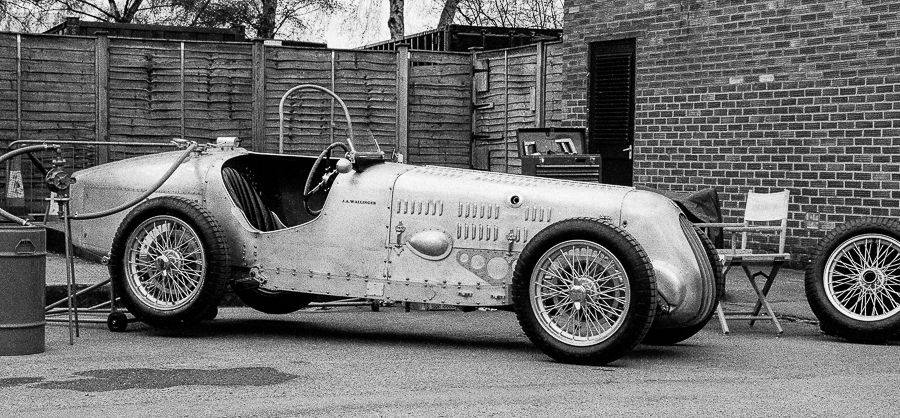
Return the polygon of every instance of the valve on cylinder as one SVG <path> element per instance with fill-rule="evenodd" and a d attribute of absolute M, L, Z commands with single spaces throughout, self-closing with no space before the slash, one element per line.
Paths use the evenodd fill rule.
<path fill-rule="evenodd" d="M 57 157 L 52 161 L 53 167 L 46 173 L 45 180 L 49 189 L 61 197 L 67 197 L 69 187 L 74 181 L 70 174 L 63 169 L 66 160 L 59 155 L 59 149 L 57 149 Z"/>

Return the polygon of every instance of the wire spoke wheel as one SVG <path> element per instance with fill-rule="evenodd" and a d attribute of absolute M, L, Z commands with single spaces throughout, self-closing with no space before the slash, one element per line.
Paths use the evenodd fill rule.
<path fill-rule="evenodd" d="M 132 289 L 135 296 L 146 306 L 163 311 L 179 309 L 192 301 L 201 292 L 206 276 L 206 254 L 198 234 L 191 226 L 176 217 L 164 215 L 150 217 L 136 227 L 126 243 L 125 266 L 126 283 Z"/>
<path fill-rule="evenodd" d="M 876 232 L 856 236 L 844 242 L 832 252 L 825 265 L 823 281 L 828 299 L 837 310 L 848 317 L 860 321 L 879 321 L 900 313 L 900 240 Z"/>
<path fill-rule="evenodd" d="M 657 304 L 654 272 L 650 261 L 640 244 L 625 230 L 600 220 L 588 218 L 573 218 L 560 221 L 537 233 L 522 251 L 516 264 L 512 286 L 512 298 L 518 321 L 526 335 L 541 350 L 558 361 L 577 364 L 605 364 L 622 357 L 640 343 L 652 324 Z"/>
<path fill-rule="evenodd" d="M 829 231 L 820 242 L 806 271 L 805 286 L 807 299 L 813 312 L 820 322 L 820 328 L 828 335 L 837 336 L 859 343 L 883 343 L 900 337 L 900 219 L 877 217 L 866 217 L 851 220 Z"/>
<path fill-rule="evenodd" d="M 561 342 L 574 346 L 590 346 L 606 340 L 620 328 L 630 307 L 631 289 L 623 265 L 608 249 L 596 243 L 583 240 L 564 241 L 551 248 L 539 259 L 531 277 L 532 306 L 540 324 L 549 335 Z"/>
<path fill-rule="evenodd" d="M 109 267 L 111 283 L 123 304 L 135 318 L 151 326 L 162 328 L 181 328 L 195 324 L 213 315 L 231 279 L 230 259 L 226 237 L 213 215 L 198 202 L 183 197 L 163 196 L 147 200 L 135 207 L 122 221 L 118 228 L 110 250 Z"/>

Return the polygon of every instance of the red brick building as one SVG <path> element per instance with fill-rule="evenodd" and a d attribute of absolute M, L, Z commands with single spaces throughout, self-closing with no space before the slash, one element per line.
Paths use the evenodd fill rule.
<path fill-rule="evenodd" d="M 766 0 L 708 1 L 566 0 L 564 39 L 564 101 L 567 126 L 587 127 L 591 150 L 604 154 L 604 180 L 677 191 L 691 191 L 711 186 L 719 191 L 726 221 L 739 221 L 746 193 L 791 190 L 788 250 L 795 255 L 794 267 L 802 266 L 818 239 L 836 224 L 861 215 L 900 217 L 900 2 L 881 0 Z M 633 159 L 629 160 L 628 149 L 633 145 Z"/>

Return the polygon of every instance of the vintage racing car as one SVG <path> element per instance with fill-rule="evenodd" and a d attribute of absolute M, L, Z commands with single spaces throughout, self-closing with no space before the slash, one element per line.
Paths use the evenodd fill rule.
<path fill-rule="evenodd" d="M 108 255 L 112 281 L 125 306 L 139 320 L 156 327 L 176 327 L 197 323 L 214 310 L 229 285 L 249 307 L 271 314 L 291 313 L 306 306 L 316 294 L 395 302 L 416 302 L 513 310 L 529 339 L 548 355 L 562 362 L 602 364 L 623 356 L 640 343 L 673 344 L 694 335 L 709 321 L 723 286 L 720 265 L 709 240 L 695 229 L 675 203 L 661 195 L 632 188 L 431 166 L 416 166 L 386 161 L 381 151 L 357 151 L 351 131 L 347 142 L 331 144 L 318 158 L 249 152 L 232 141 L 201 145 L 191 144 L 189 149 L 123 160 L 75 172 L 70 207 L 74 215 L 118 206 L 148 191 L 172 169 L 162 186 L 135 208 L 106 218 L 74 223 L 74 245 Z"/>

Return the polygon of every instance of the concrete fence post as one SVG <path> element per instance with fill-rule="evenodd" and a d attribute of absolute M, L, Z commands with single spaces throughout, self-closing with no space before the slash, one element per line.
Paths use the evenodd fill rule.
<path fill-rule="evenodd" d="M 109 141 L 109 63 L 110 59 L 109 48 L 109 38 L 104 32 L 95 38 L 95 63 L 96 85 L 96 141 Z M 109 162 L 109 146 L 102 146 L 98 148 L 98 163 L 103 164 Z"/>
<path fill-rule="evenodd" d="M 265 45 L 263 40 L 254 40 L 252 48 L 252 67 L 251 126 L 251 132 L 250 147 L 252 151 L 259 152 L 265 152 L 266 136 L 266 119 L 265 115 L 266 107 L 266 80 L 265 68 L 266 60 Z"/>
<path fill-rule="evenodd" d="M 536 55 L 535 98 L 534 96 L 536 119 L 535 124 L 536 128 L 544 128 L 546 123 L 545 118 L 546 101 L 545 97 L 546 91 L 546 46 L 543 41 L 536 44 Z"/>
<path fill-rule="evenodd" d="M 409 150 L 408 143 L 409 123 L 408 119 L 409 113 L 409 64 L 410 58 L 409 45 L 405 44 L 398 44 L 396 48 L 397 56 L 397 116 L 396 120 L 397 142 L 396 148 L 399 153 L 403 155 L 405 162 L 409 162 Z"/>

